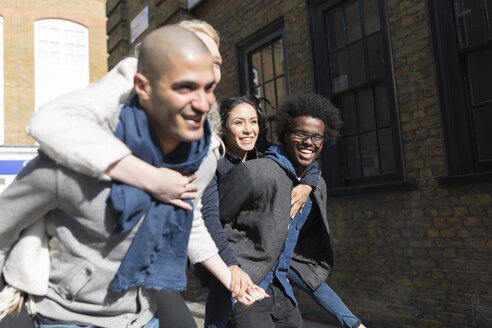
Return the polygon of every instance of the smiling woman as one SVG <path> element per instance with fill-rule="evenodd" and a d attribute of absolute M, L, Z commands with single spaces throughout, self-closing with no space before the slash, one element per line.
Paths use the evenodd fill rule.
<path fill-rule="evenodd" d="M 259 134 L 266 126 L 264 113 L 260 107 L 260 100 L 254 96 L 241 96 L 239 97 L 230 97 L 224 100 L 221 105 L 220 110 L 221 119 L 223 127 L 222 131 L 226 147 L 242 159 L 242 161 L 246 160 L 249 151 L 254 149 Z"/>

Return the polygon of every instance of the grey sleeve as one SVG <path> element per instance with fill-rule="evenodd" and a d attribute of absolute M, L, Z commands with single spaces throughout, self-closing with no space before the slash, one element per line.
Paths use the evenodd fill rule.
<path fill-rule="evenodd" d="M 0 269 L 3 268 L 5 258 L 13 244 L 17 241 L 22 230 L 31 225 L 37 220 L 41 219 L 48 212 L 57 207 L 56 180 L 56 167 L 52 161 L 42 156 L 38 156 L 29 162 L 27 166 L 20 172 L 12 183 L 4 192 L 0 194 Z"/>

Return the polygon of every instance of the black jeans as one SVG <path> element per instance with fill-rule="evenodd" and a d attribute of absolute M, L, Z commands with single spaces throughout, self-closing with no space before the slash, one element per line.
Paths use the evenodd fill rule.
<path fill-rule="evenodd" d="M 303 326 L 303 321 L 298 307 L 293 303 L 291 299 L 286 296 L 282 288 L 275 281 L 268 286 L 266 293 L 271 297 L 263 299 L 261 302 L 256 302 L 248 307 L 236 302 L 231 315 L 227 327 L 242 328 L 299 328 Z"/>

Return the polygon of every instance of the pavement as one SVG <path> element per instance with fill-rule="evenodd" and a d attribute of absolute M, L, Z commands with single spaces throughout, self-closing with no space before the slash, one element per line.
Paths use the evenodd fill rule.
<path fill-rule="evenodd" d="M 204 314 L 205 306 L 203 302 L 196 302 L 186 301 L 186 303 L 193 316 L 198 327 L 200 328 L 204 326 Z M 304 328 L 337 328 L 336 326 L 328 325 L 320 323 L 307 320 L 304 320 Z"/>

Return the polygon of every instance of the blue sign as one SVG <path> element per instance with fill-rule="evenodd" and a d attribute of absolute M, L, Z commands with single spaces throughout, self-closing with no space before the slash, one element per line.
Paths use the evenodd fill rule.
<path fill-rule="evenodd" d="M 29 161 L 30 160 L 2 160 L 4 161 L 0 161 L 0 175 L 15 175 L 19 173 Z"/>

